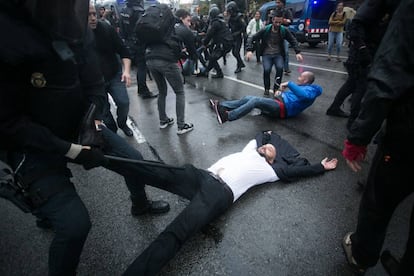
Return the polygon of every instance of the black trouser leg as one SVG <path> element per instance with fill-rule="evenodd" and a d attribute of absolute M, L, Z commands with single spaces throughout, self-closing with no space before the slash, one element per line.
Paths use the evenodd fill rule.
<path fill-rule="evenodd" d="M 394 211 L 399 204 L 409 195 L 414 191 L 409 175 L 411 170 L 408 165 L 411 157 L 400 157 L 399 161 L 389 150 L 384 149 L 382 144 L 379 144 L 373 160 L 368 177 L 367 185 L 362 197 L 359 210 L 358 221 L 356 232 L 351 236 L 353 256 L 360 265 L 367 266 L 372 266 L 376 264 L 384 241 L 387 227 Z M 391 156 L 391 160 L 387 160 L 386 156 Z"/>
<path fill-rule="evenodd" d="M 193 176 L 187 182 L 192 186 L 197 187 L 197 191 L 189 204 L 147 248 L 138 257 L 127 269 L 124 275 L 157 275 L 164 265 L 175 256 L 185 241 L 187 240 L 211 221 L 230 207 L 234 197 L 225 189 L 223 185 L 204 171 L 193 168 L 189 168 L 189 172 Z M 179 185 L 178 179 L 171 179 L 176 183 L 173 185 Z"/>

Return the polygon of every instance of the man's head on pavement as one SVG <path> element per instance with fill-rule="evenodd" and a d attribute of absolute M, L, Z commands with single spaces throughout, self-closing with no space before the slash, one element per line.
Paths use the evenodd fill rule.
<path fill-rule="evenodd" d="M 257 151 L 260 155 L 264 157 L 269 164 L 273 164 L 274 161 L 276 157 L 276 151 L 275 147 L 271 144 L 265 144 L 258 148 Z"/>
<path fill-rule="evenodd" d="M 97 17 L 96 10 L 95 6 L 91 4 L 92 5 L 89 5 L 88 22 L 89 25 L 92 30 L 96 29 L 97 25 Z"/>
<path fill-rule="evenodd" d="M 297 79 L 297 83 L 300 85 L 312 84 L 314 82 L 315 78 L 314 73 L 309 71 L 305 71 L 301 73 Z"/>

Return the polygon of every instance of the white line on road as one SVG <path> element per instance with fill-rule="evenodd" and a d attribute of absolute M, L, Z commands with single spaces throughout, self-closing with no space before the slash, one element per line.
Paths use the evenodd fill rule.
<path fill-rule="evenodd" d="M 347 74 L 347 72 L 343 71 L 336 70 L 330 69 L 314 66 L 306 65 L 298 63 L 294 63 L 290 62 L 289 65 L 294 65 L 292 66 L 307 68 L 330 72 L 341 74 Z M 227 79 L 255 88 L 261 90 L 263 89 L 263 86 L 258 85 L 248 82 L 232 77 L 228 76 L 225 75 L 224 78 Z"/>
<path fill-rule="evenodd" d="M 127 121 L 126 123 L 128 127 L 130 127 L 133 132 L 133 136 L 136 141 L 138 144 L 145 143 L 146 141 L 145 137 L 143 135 L 140 131 L 136 123 L 132 117 L 128 116 Z M 109 93 L 108 95 L 108 99 L 110 103 L 111 107 L 112 110 L 116 109 L 116 105 L 113 99 Z"/>

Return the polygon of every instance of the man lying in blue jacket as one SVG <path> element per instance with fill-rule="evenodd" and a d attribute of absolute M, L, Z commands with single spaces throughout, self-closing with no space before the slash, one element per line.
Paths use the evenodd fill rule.
<path fill-rule="evenodd" d="M 296 83 L 291 81 L 282 83 L 281 86 L 281 90 L 275 91 L 274 98 L 269 98 L 254 96 L 246 96 L 238 100 L 223 101 L 221 102 L 210 99 L 210 103 L 217 115 L 217 118 L 220 124 L 221 124 L 227 121 L 234 121 L 246 115 L 255 108 L 260 109 L 264 115 L 282 119 L 296 116 L 311 105 L 312 105 L 317 97 L 322 94 L 322 89 L 319 85 L 313 84 L 315 77 L 313 73 L 309 71 L 304 71 L 298 78 Z"/>
<path fill-rule="evenodd" d="M 183 210 L 133 262 L 124 273 L 123 276 L 142 275 L 150 276 L 157 275 L 160 271 L 175 255 L 187 240 L 232 206 L 232 204 L 251 188 L 261 184 L 279 181 L 288 182 L 294 181 L 301 177 L 307 177 L 319 175 L 336 168 L 338 160 L 325 158 L 319 163 L 312 164 L 306 159 L 287 141 L 273 131 L 264 131 L 259 133 L 240 151 L 223 157 L 206 170 L 200 169 L 188 164 L 181 168 L 169 169 L 147 165 L 132 165 L 124 164 L 124 166 L 131 166 L 130 169 L 140 174 L 142 181 L 156 187 L 173 193 L 188 199 L 189 203 Z"/>

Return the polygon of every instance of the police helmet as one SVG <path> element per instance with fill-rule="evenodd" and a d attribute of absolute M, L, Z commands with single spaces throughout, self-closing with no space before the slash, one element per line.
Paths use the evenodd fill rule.
<path fill-rule="evenodd" d="M 226 10 L 230 15 L 237 14 L 238 10 L 238 8 L 236 2 L 232 1 L 230 1 L 226 6 Z"/>
<path fill-rule="evenodd" d="M 220 13 L 220 9 L 217 7 L 212 7 L 211 9 L 210 7 L 209 13 L 209 17 L 210 19 L 214 19 L 218 17 Z"/>

